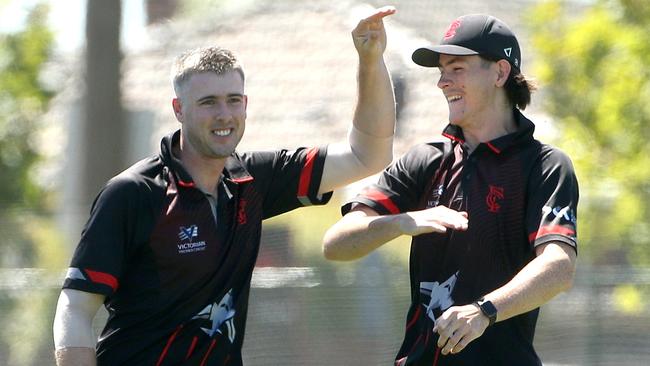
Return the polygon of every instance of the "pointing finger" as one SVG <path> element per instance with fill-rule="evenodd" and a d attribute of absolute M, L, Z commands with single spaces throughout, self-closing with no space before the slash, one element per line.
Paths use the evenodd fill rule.
<path fill-rule="evenodd" d="M 393 14 L 397 12 L 396 11 L 395 7 L 391 6 L 385 6 L 383 7 L 375 10 L 375 13 L 368 17 L 363 20 L 365 22 L 373 22 L 380 21 L 385 17 Z"/>

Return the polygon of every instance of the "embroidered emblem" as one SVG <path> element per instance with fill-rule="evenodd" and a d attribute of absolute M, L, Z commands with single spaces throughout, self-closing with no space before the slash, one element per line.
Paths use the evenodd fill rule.
<path fill-rule="evenodd" d="M 179 232 L 178 236 L 181 242 L 177 244 L 178 254 L 185 254 L 203 251 L 205 250 L 207 246 L 206 242 L 202 240 L 198 241 L 194 241 L 192 240 L 198 237 L 198 229 L 197 225 L 191 225 L 187 227 L 181 226 Z"/>
<path fill-rule="evenodd" d="M 461 24 L 460 20 L 458 19 L 454 21 L 450 24 L 450 25 L 444 36 L 444 40 L 447 40 L 454 37 L 458 28 Z"/>
<path fill-rule="evenodd" d="M 496 213 L 500 211 L 501 206 L 497 201 L 504 198 L 504 191 L 502 187 L 500 187 L 489 185 L 489 191 L 486 197 L 486 201 L 487 207 L 490 212 Z"/>
<path fill-rule="evenodd" d="M 224 323 L 225 325 L 228 338 L 231 343 L 233 343 L 236 335 L 236 328 L 234 322 L 236 311 L 234 307 L 234 299 L 231 288 L 218 303 L 216 302 L 208 305 L 191 319 L 201 319 L 207 327 L 201 327 L 201 330 L 210 337 L 212 337 L 217 333 L 224 334 L 221 328 Z"/>
<path fill-rule="evenodd" d="M 178 236 L 182 241 L 189 240 L 191 241 L 192 239 L 197 237 L 198 235 L 198 229 L 197 225 L 192 225 L 188 227 L 185 227 L 181 226 L 180 229 Z"/>
<path fill-rule="evenodd" d="M 239 207 L 237 215 L 237 222 L 239 225 L 243 225 L 247 223 L 247 216 L 246 211 L 247 201 L 245 200 L 240 200 L 239 205 Z"/>
<path fill-rule="evenodd" d="M 428 296 L 430 300 L 429 300 L 428 304 L 423 303 L 421 304 L 426 310 L 428 317 L 435 322 L 436 318 L 434 311 L 438 310 L 443 312 L 454 304 L 454 301 L 451 294 L 453 292 L 459 273 L 458 271 L 452 275 L 452 276 L 442 283 L 437 282 L 420 282 L 420 293 L 424 296 Z"/>

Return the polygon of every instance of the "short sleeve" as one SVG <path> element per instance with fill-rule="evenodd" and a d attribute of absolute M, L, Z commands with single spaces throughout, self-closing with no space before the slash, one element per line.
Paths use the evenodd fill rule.
<path fill-rule="evenodd" d="M 344 215 L 351 210 L 353 204 L 360 203 L 369 207 L 381 215 L 396 214 L 419 209 L 421 198 L 429 182 L 438 168 L 443 155 L 442 143 L 439 144 L 421 144 L 415 146 L 399 159 L 385 169 L 379 177 L 378 182 L 365 188 L 354 198 L 342 207 L 342 214 Z"/>
<path fill-rule="evenodd" d="M 526 220 L 529 242 L 534 247 L 553 241 L 558 241 L 573 247 L 577 252 L 577 210 L 579 195 L 578 183 L 571 161 L 568 156 L 558 149 L 548 147 L 542 153 L 541 157 L 531 173 L 531 177 L 529 181 Z"/>
<path fill-rule="evenodd" d="M 318 195 L 327 151 L 327 147 L 313 147 L 311 148 L 299 148 L 295 150 L 280 150 L 272 152 L 255 152 L 244 154 L 243 158 L 258 184 L 262 187 L 264 192 L 263 217 L 268 218 L 284 213 L 299 207 L 326 204 L 332 196 L 332 191 Z"/>
<path fill-rule="evenodd" d="M 135 207 L 138 197 L 136 184 L 127 179 L 118 177 L 109 182 L 100 193 L 93 203 L 90 216 L 82 232 L 80 241 L 73 255 L 70 266 L 67 272 L 63 287 L 110 296 L 117 290 L 134 232 L 135 212 Z"/>

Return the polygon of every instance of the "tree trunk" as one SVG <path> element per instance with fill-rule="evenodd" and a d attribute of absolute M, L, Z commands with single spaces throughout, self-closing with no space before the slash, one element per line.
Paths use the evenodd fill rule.
<path fill-rule="evenodd" d="M 86 91 L 82 109 L 81 154 L 81 171 L 80 200 L 89 206 L 95 196 L 108 179 L 125 168 L 124 146 L 126 127 L 121 103 L 120 82 L 120 65 L 122 57 L 120 44 L 121 0 L 88 0 L 87 5 L 86 32 Z"/>

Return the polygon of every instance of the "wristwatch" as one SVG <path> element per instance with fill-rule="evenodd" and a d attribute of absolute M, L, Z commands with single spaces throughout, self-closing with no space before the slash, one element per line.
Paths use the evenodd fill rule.
<path fill-rule="evenodd" d="M 497 315 L 497 310 L 495 306 L 493 305 L 491 301 L 481 298 L 474 302 L 474 303 L 481 311 L 484 315 L 488 317 L 489 321 L 489 326 L 493 325 L 496 321 Z"/>

